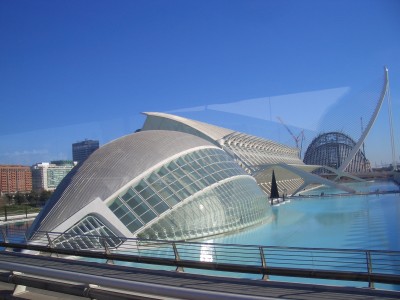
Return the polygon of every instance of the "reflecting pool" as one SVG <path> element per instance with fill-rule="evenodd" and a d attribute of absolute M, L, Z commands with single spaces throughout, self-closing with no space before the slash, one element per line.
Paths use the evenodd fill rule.
<path fill-rule="evenodd" d="M 207 242 L 274 246 L 309 247 L 328 248 L 391 250 L 400 251 L 400 196 L 398 192 L 389 194 L 379 194 L 344 196 L 342 195 L 318 197 L 296 197 L 285 203 L 271 207 L 271 222 L 230 235 L 209 239 Z M 399 190 L 398 186 L 390 182 L 365 182 L 350 185 L 360 192 L 388 191 Z M 322 191 L 327 195 L 334 194 L 333 190 L 312 190 L 306 195 L 320 195 Z"/>
<path fill-rule="evenodd" d="M 302 194 L 304 196 L 291 198 L 289 202 L 271 207 L 271 221 L 256 227 L 229 235 L 219 236 L 205 241 L 211 243 L 238 244 L 273 246 L 349 249 L 388 250 L 400 251 L 400 200 L 399 187 L 391 182 L 365 182 L 348 184 L 358 192 L 370 192 L 374 194 L 355 195 L 349 196 L 332 189 L 318 189 Z M 296 278 L 279 278 L 271 276 L 271 279 L 298 282 L 318 283 L 338 285 L 365 286 L 365 283 L 332 281 Z M 399 286 L 377 284 L 376 287 L 400 290 Z M 378 194 L 384 191 L 396 191 L 397 193 Z M 238 276 L 254 278 L 254 276 L 238 274 Z M 320 198 L 321 192 L 326 196 Z"/>

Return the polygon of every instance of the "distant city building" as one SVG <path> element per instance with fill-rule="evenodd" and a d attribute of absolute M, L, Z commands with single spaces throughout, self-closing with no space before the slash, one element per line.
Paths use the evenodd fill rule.
<path fill-rule="evenodd" d="M 31 192 L 32 188 L 32 175 L 31 170 L 29 166 L 13 165 L 0 165 L 0 194 L 14 194 L 18 192 L 23 193 Z"/>
<path fill-rule="evenodd" d="M 327 133 L 321 134 L 313 140 L 307 149 L 304 158 L 304 163 L 310 165 L 318 165 L 327 166 L 338 170 L 355 145 L 355 141 L 346 134 L 338 132 L 329 132 Z M 365 156 L 364 152 L 360 149 L 345 169 L 345 172 L 354 173 L 367 172 L 371 172 L 371 166 L 369 161 Z"/>
<path fill-rule="evenodd" d="M 32 187 L 34 191 L 54 191 L 61 181 L 72 169 L 76 165 L 71 161 L 53 161 L 49 163 L 45 162 L 39 163 L 32 166 Z"/>
<path fill-rule="evenodd" d="M 97 140 L 86 140 L 72 144 L 72 149 L 73 161 L 79 162 L 83 162 L 85 160 L 95 151 L 99 148 L 99 141 Z"/>

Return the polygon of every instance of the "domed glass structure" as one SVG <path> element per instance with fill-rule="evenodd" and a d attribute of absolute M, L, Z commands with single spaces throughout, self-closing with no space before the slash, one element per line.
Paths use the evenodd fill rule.
<path fill-rule="evenodd" d="M 349 155 L 356 144 L 348 135 L 340 132 L 330 132 L 321 134 L 312 140 L 305 153 L 304 160 L 304 164 L 327 166 L 336 169 L 338 169 Z M 346 168 L 344 172 L 354 173 L 367 172 L 371 171 L 370 163 L 366 158 L 364 153 L 360 150 L 359 150 Z"/>

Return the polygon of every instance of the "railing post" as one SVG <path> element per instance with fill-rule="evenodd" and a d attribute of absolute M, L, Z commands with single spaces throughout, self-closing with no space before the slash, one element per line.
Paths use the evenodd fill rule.
<path fill-rule="evenodd" d="M 54 247 L 54 245 L 50 237 L 49 232 L 46 232 L 46 236 L 48 240 L 48 247 L 51 249 L 55 248 Z M 50 251 L 50 258 L 53 254 L 52 251 L 51 253 Z M 56 257 L 60 257 L 59 256 L 56 252 Z"/>
<path fill-rule="evenodd" d="M 7 230 L 3 227 L 1 230 L 1 233 L 3 237 L 4 242 L 7 243 L 9 242 L 7 234 Z M 7 248 L 6 246 L 5 251 L 13 251 L 13 249 L 8 247 Z"/>
<path fill-rule="evenodd" d="M 175 242 L 172 242 L 173 252 L 174 250 L 175 261 L 178 262 L 180 261 L 180 257 L 177 249 L 176 244 Z M 179 266 L 177 266 L 176 271 L 180 272 L 184 272 L 184 271 L 183 267 Z"/>
<path fill-rule="evenodd" d="M 217 248 L 214 244 L 212 247 L 214 255 L 213 261 L 217 264 L 218 264 L 218 259 L 217 252 L 216 248 Z"/>
<path fill-rule="evenodd" d="M 139 258 L 141 255 L 140 250 L 140 246 L 139 248 L 141 241 L 140 239 L 136 239 L 136 245 Z"/>
<path fill-rule="evenodd" d="M 5 243 L 8 243 L 8 239 L 7 234 L 4 228 L 5 227 L 1 228 L 1 232 L 3 239 Z"/>
<path fill-rule="evenodd" d="M 261 265 L 264 270 L 265 270 L 265 272 L 267 267 L 264 253 L 262 245 L 261 247 L 260 245 L 259 249 L 261 261 Z M 269 275 L 264 273 L 263 272 L 262 280 L 266 280 L 265 281 L 269 280 Z"/>
<path fill-rule="evenodd" d="M 100 241 L 102 242 L 105 252 L 106 256 L 107 256 L 107 260 L 106 263 L 109 264 L 114 264 L 114 260 L 108 258 L 109 254 L 111 253 L 110 251 L 105 237 L 100 237 Z"/>
<path fill-rule="evenodd" d="M 372 264 L 371 255 L 370 251 L 366 251 L 367 270 L 368 270 L 369 277 L 368 282 L 369 283 L 368 287 L 370 288 L 374 288 L 374 283 L 371 279 L 372 269 Z"/>
<path fill-rule="evenodd" d="M 6 222 L 7 220 L 7 208 L 8 207 L 4 206 L 5 220 Z"/>
<path fill-rule="evenodd" d="M 29 241 L 28 236 L 28 229 L 26 229 L 24 233 L 24 235 L 25 243 L 28 244 L 28 239 Z"/>

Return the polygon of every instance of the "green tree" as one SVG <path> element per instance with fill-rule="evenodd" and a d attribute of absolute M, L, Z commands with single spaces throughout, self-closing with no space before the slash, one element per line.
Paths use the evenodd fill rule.
<path fill-rule="evenodd" d="M 12 201 L 13 199 L 11 195 L 9 194 L 5 194 L 4 196 L 6 200 L 6 205 L 10 205 L 14 204 L 12 202 L 14 201 Z"/>
<path fill-rule="evenodd" d="M 47 200 L 51 197 L 52 193 L 51 191 L 42 191 L 40 194 L 40 199 L 39 197 L 40 202 L 44 204 Z"/>
<path fill-rule="evenodd" d="M 37 206 L 40 198 L 40 194 L 36 191 L 30 191 L 32 192 L 27 195 L 27 200 L 31 206 Z"/>
<path fill-rule="evenodd" d="M 23 194 L 19 192 L 17 192 L 14 196 L 15 203 L 18 205 L 20 205 L 26 203 L 26 198 L 25 194 Z"/>

